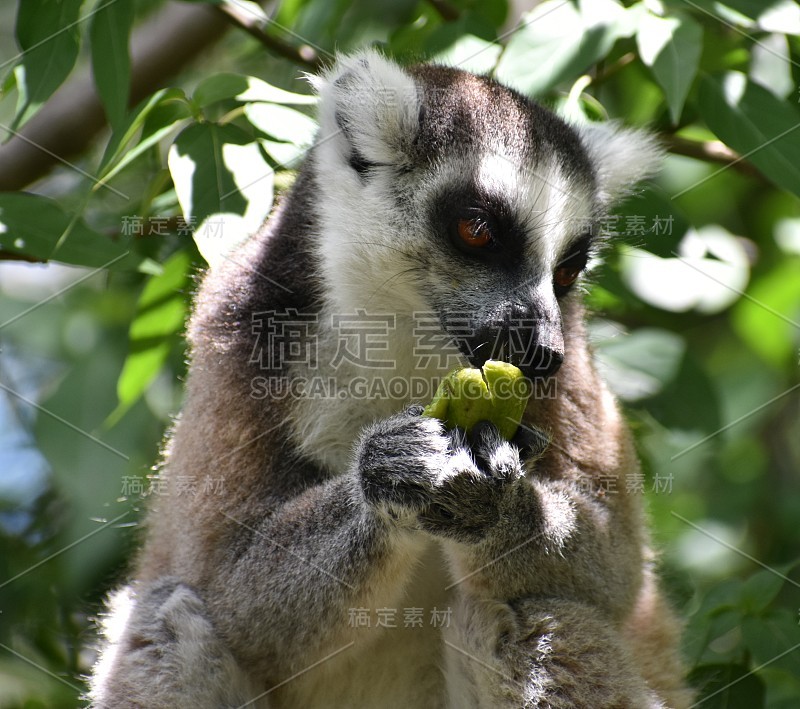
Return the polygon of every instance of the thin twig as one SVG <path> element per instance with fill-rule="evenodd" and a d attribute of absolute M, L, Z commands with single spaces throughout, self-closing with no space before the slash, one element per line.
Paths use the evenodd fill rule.
<path fill-rule="evenodd" d="M 601 68 L 599 65 L 595 75 L 592 79 L 592 85 L 597 85 L 604 82 L 635 61 L 637 55 L 633 52 L 627 52 L 610 64 L 604 64 Z"/>
<path fill-rule="evenodd" d="M 227 20 L 257 40 L 272 53 L 313 71 L 317 71 L 322 66 L 322 61 L 315 50 L 307 45 L 296 47 L 277 38 L 265 32 L 260 25 L 259 19 L 255 16 L 230 3 L 223 3 L 215 7 Z"/>

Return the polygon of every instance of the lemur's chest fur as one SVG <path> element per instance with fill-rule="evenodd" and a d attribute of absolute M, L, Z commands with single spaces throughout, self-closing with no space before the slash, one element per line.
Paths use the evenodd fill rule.
<path fill-rule="evenodd" d="M 418 555 L 414 571 L 405 589 L 400 594 L 389 585 L 384 602 L 370 608 L 348 608 L 347 629 L 337 641 L 341 650 L 319 667 L 319 671 L 309 671 L 276 692 L 269 709 L 304 707 L 311 709 L 407 709 L 411 707 L 442 709 L 446 706 L 444 643 L 444 631 L 454 623 L 452 593 L 447 587 L 453 581 L 438 543 L 431 541 L 416 550 Z"/>

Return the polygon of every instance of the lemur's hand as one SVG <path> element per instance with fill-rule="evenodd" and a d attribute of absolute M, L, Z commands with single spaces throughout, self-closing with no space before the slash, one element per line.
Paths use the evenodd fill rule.
<path fill-rule="evenodd" d="M 439 420 L 420 416 L 421 407 L 411 407 L 407 411 L 375 424 L 363 437 L 358 452 L 359 473 L 367 501 L 396 513 L 409 513 L 426 531 L 467 542 L 480 539 L 499 518 L 500 503 L 509 488 L 524 476 L 521 450 L 539 456 L 546 446 L 546 437 L 517 435 L 512 443 L 503 440 L 493 425 L 487 422 L 476 425 L 468 439 L 460 429 L 447 433 Z"/>
<path fill-rule="evenodd" d="M 440 420 L 421 416 L 422 407 L 411 406 L 404 412 L 375 423 L 363 434 L 357 452 L 358 471 L 365 496 L 370 503 L 399 511 L 404 510 L 418 512 L 430 503 L 433 491 L 452 454 L 450 438 Z"/>
<path fill-rule="evenodd" d="M 504 499 L 520 484 L 525 475 L 524 461 L 529 457 L 539 458 L 548 444 L 547 438 L 538 432 L 528 435 L 522 429 L 511 442 L 503 439 L 495 425 L 489 422 L 479 422 L 467 437 L 459 428 L 450 433 L 452 453 L 439 481 L 431 504 L 418 515 L 423 527 L 430 532 L 468 543 L 482 540 L 499 518 Z"/>

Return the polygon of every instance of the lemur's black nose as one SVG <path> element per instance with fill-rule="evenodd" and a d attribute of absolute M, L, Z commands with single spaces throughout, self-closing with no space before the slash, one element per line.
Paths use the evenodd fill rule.
<path fill-rule="evenodd" d="M 529 303 L 513 302 L 504 304 L 476 322 L 471 322 L 471 328 L 460 337 L 448 325 L 446 318 L 444 327 L 452 333 L 461 351 L 474 367 L 480 367 L 489 359 L 501 360 L 516 365 L 530 380 L 547 378 L 556 373 L 564 360 L 565 353 L 560 311 L 554 297 L 550 303 L 546 298 L 530 298 Z"/>
<path fill-rule="evenodd" d="M 564 359 L 563 342 L 560 332 L 554 334 L 546 327 L 538 328 L 534 325 L 516 328 L 503 323 L 503 325 L 479 327 L 470 337 L 459 340 L 459 347 L 474 367 L 481 367 L 489 358 L 505 361 L 515 365 L 530 379 L 545 378 L 554 374 L 560 367 Z"/>

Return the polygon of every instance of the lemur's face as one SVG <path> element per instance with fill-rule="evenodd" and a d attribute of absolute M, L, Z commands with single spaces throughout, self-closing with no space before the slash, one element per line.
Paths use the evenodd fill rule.
<path fill-rule="evenodd" d="M 653 153 L 653 146 L 639 133 L 605 129 L 603 136 L 587 128 L 580 134 L 546 109 L 491 81 L 452 69 L 424 66 L 402 70 L 374 54 L 367 54 L 321 84 L 321 135 L 314 153 L 322 196 L 322 258 L 330 292 L 339 307 L 377 309 L 411 317 L 415 311 L 433 312 L 466 359 L 477 367 L 489 358 L 509 360 L 533 378 L 555 373 L 565 356 L 561 314 L 562 303 L 574 291 L 597 240 L 597 221 L 611 197 L 650 169 L 653 155 L 630 159 L 640 149 Z"/>

